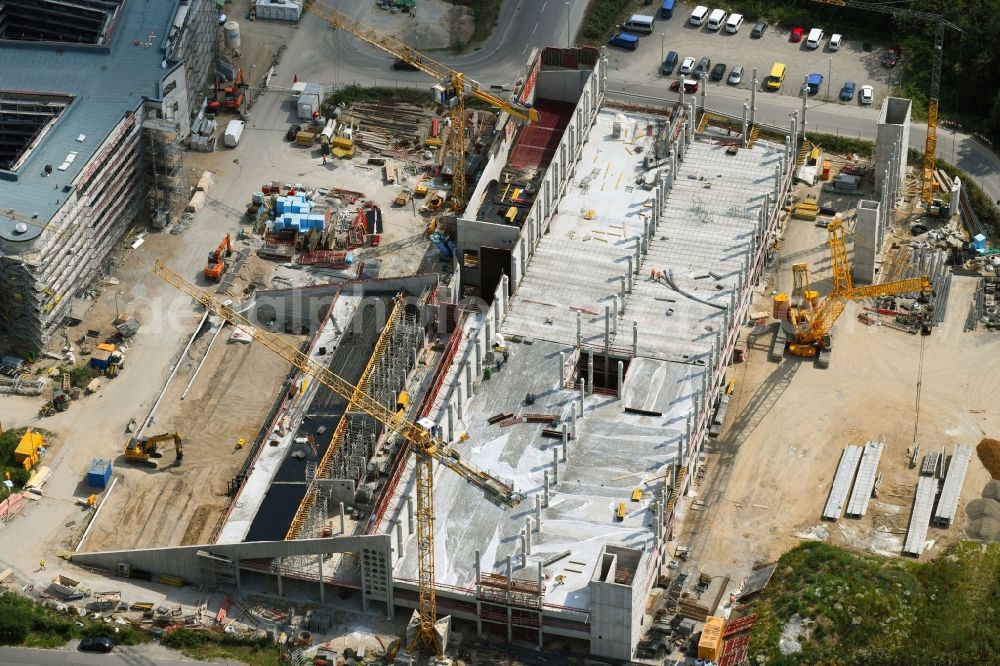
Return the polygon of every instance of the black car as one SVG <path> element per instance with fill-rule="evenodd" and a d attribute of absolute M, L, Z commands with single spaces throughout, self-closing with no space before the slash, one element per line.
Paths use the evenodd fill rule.
<path fill-rule="evenodd" d="M 671 75 L 675 68 L 679 59 L 678 53 L 675 51 L 670 51 L 667 55 L 661 67 L 661 75 Z"/>
<path fill-rule="evenodd" d="M 301 126 L 297 124 L 292 124 L 288 129 L 285 136 L 286 140 L 290 141 L 294 141 L 301 130 Z"/>
<path fill-rule="evenodd" d="M 766 31 L 768 27 L 768 23 L 764 21 L 759 21 L 754 25 L 750 34 L 751 38 L 761 38 Z"/>
<path fill-rule="evenodd" d="M 405 71 L 418 71 L 418 69 L 415 65 L 400 59 L 398 59 L 393 62 L 392 69 L 396 70 Z"/>
<path fill-rule="evenodd" d="M 701 79 L 709 70 L 711 66 L 711 61 L 709 57 L 702 57 L 699 61 L 694 71 L 695 79 Z"/>
<path fill-rule="evenodd" d="M 114 644 L 109 638 L 100 636 L 84 637 L 79 644 L 78 650 L 88 652 L 97 652 L 108 653 L 112 651 Z"/>
<path fill-rule="evenodd" d="M 721 81 L 725 74 L 727 67 L 724 63 L 717 63 L 712 69 L 709 77 L 711 81 Z"/>

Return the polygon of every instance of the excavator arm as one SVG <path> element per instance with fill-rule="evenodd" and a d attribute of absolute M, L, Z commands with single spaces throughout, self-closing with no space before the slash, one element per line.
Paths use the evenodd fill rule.
<path fill-rule="evenodd" d="M 259 328 L 229 307 L 221 303 L 165 266 L 162 262 L 156 261 L 154 272 L 179 290 L 190 296 L 210 311 L 248 333 L 252 338 L 283 358 L 291 365 L 319 382 L 341 397 L 355 405 L 358 410 L 365 413 L 416 446 L 418 450 L 459 475 L 482 491 L 489 500 L 500 506 L 515 507 L 525 498 L 510 484 L 500 480 L 462 460 L 459 454 L 443 440 L 432 435 L 424 428 L 384 405 L 286 342 L 278 335 Z"/>

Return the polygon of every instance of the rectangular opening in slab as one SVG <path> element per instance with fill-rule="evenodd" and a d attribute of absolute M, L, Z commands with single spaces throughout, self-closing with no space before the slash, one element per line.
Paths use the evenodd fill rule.
<path fill-rule="evenodd" d="M 12 92 L 0 90 L 0 169 L 13 171 L 18 167 L 73 100 L 72 96 L 41 93 Z M 50 165 L 54 168 L 59 165 Z"/>
<path fill-rule="evenodd" d="M 603 350 L 584 350 L 579 356 L 577 364 L 577 377 L 591 381 L 589 368 L 591 356 L 593 360 L 593 390 L 600 392 L 616 393 L 618 389 L 618 363 L 622 362 L 622 373 L 623 379 L 627 374 L 630 361 L 629 357 L 611 353 L 606 364 Z"/>
<path fill-rule="evenodd" d="M 887 99 L 887 107 L 886 111 L 885 122 L 889 124 L 902 124 L 908 120 L 910 115 L 911 102 L 909 99 L 893 98 Z"/>
<path fill-rule="evenodd" d="M 0 39 L 18 41 L 39 41 L 97 45 L 106 43 L 115 20 L 126 0 L 4 0 L 0 5 Z"/>

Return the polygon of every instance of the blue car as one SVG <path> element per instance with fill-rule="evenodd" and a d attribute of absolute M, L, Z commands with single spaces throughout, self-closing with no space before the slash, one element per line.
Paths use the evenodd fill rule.
<path fill-rule="evenodd" d="M 818 93 L 823 80 L 822 74 L 818 73 L 811 73 L 807 78 L 806 84 L 807 86 L 809 95 L 815 95 Z"/>
<path fill-rule="evenodd" d="M 848 102 L 853 100 L 855 93 L 856 86 L 854 82 L 849 81 L 845 83 L 840 92 L 840 100 L 843 101 Z"/>

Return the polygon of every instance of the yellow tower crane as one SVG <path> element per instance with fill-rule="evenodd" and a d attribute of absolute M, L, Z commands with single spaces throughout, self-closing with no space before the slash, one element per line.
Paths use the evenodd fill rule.
<path fill-rule="evenodd" d="M 936 168 L 936 133 L 938 122 L 939 98 L 943 53 L 944 31 L 949 27 L 961 32 L 960 28 L 937 14 L 913 10 L 885 2 L 870 2 L 859 0 L 814 0 L 822 3 L 883 13 L 895 16 L 906 16 L 934 23 L 935 28 L 931 77 L 931 85 L 929 93 L 927 115 L 927 127 L 921 184 L 921 199 L 929 211 L 933 198 L 934 172 Z M 909 149 L 904 146 L 903 150 Z"/>
<path fill-rule="evenodd" d="M 418 569 L 418 609 L 419 627 L 408 647 L 411 652 L 432 649 L 438 656 L 442 656 L 442 647 L 435 630 L 436 608 L 434 563 L 433 461 L 439 463 L 478 488 L 492 502 L 503 508 L 515 508 L 525 497 L 513 486 L 468 463 L 447 442 L 433 435 L 421 426 L 406 419 L 404 413 L 394 411 L 394 406 L 386 406 L 286 342 L 278 335 L 260 329 L 232 309 L 157 261 L 153 271 L 167 282 L 234 326 L 238 326 L 249 333 L 253 339 L 284 359 L 295 368 L 314 379 L 413 445 L 416 455 L 416 506 Z"/>
<path fill-rule="evenodd" d="M 819 366 L 826 367 L 829 362 L 829 352 L 832 348 L 830 331 L 849 301 L 911 293 L 929 294 L 933 289 L 928 277 L 912 278 L 879 284 L 860 286 L 853 285 L 843 222 L 837 217 L 828 225 L 828 245 L 831 257 L 833 287 L 823 300 L 818 302 L 818 292 L 811 289 L 808 267 L 804 264 L 793 264 L 794 291 L 802 294 L 802 304 L 800 310 L 789 309 L 789 320 L 794 330 L 793 339 L 788 348 L 793 355 L 805 357 L 819 356 Z"/>
<path fill-rule="evenodd" d="M 327 21 L 333 28 L 342 30 L 416 68 L 434 78 L 438 83 L 433 90 L 435 101 L 449 108 L 451 123 L 447 144 L 447 154 L 451 157 L 452 179 L 451 206 L 453 211 L 463 211 L 466 201 L 466 124 L 465 97 L 472 96 L 507 113 L 512 117 L 523 122 L 533 122 L 538 120 L 538 111 L 517 101 L 503 99 L 481 88 L 479 83 L 452 69 L 422 54 L 396 39 L 381 34 L 372 28 L 321 2 L 306 3 L 306 9 Z"/>

